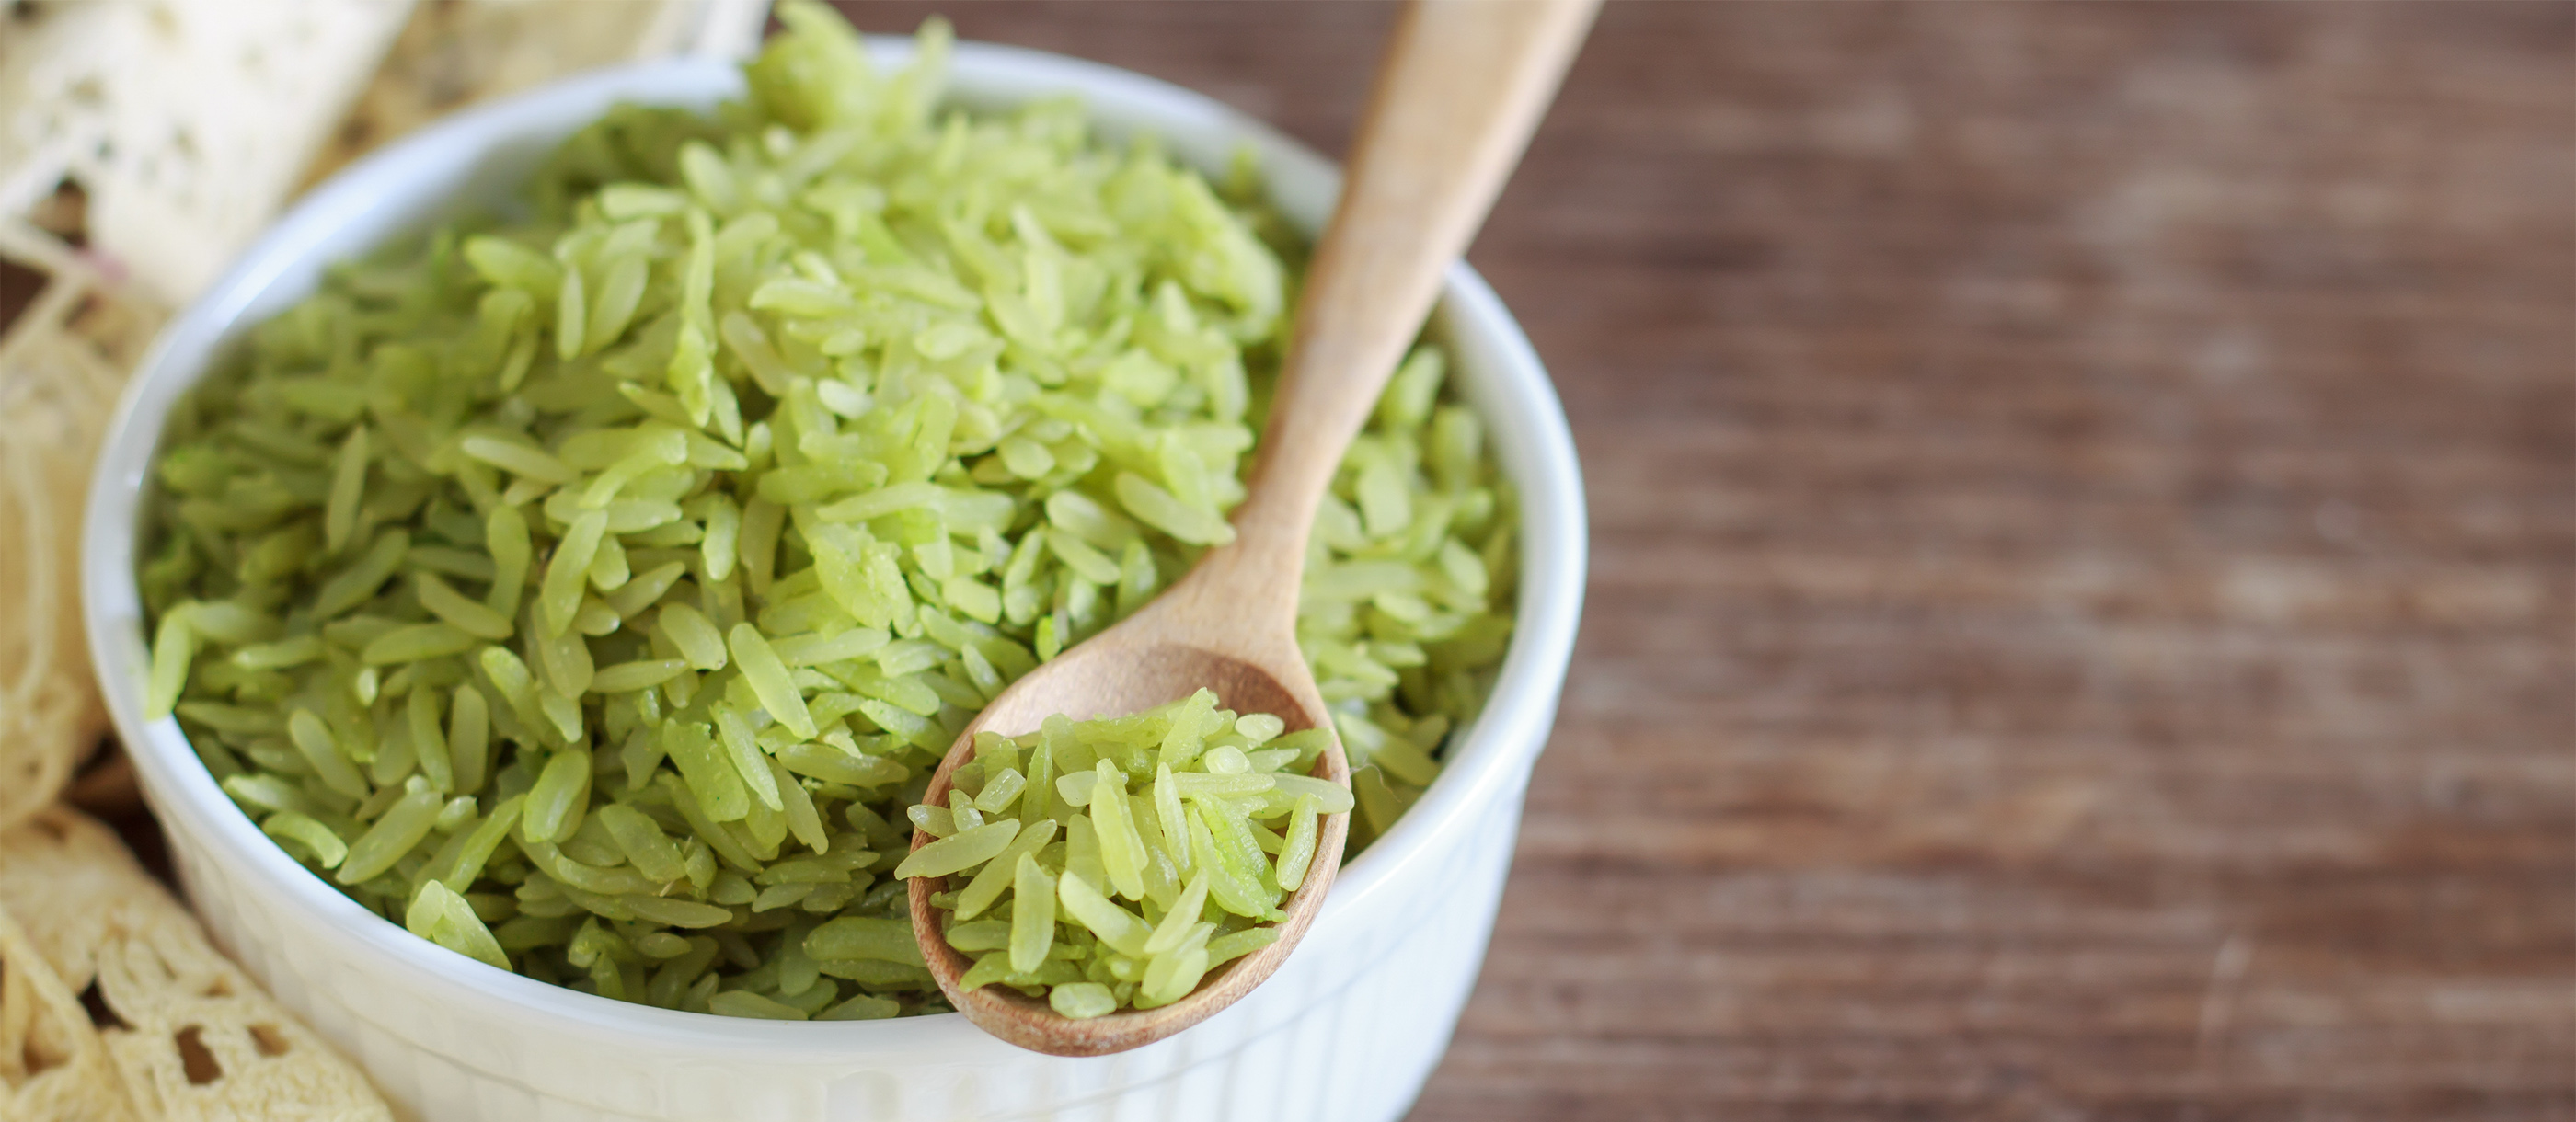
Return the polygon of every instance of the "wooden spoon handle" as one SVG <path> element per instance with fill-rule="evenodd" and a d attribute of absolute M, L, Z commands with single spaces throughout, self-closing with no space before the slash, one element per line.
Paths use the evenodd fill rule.
<path fill-rule="evenodd" d="M 1522 151 L 1590 24 L 1598 0 L 1417 0 L 1397 26 L 1353 150 L 1338 207 L 1312 262 L 1246 501 L 1233 516 L 1239 539 L 1225 565 L 1285 596 L 1292 612 L 1309 526 L 1349 441 L 1357 434 L 1434 302 L 1443 273 L 1465 250 Z"/>

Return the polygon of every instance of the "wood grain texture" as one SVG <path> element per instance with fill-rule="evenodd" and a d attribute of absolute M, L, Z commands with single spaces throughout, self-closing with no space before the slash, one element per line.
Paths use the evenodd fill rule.
<path fill-rule="evenodd" d="M 1612 3 L 1473 253 L 1554 369 L 1588 467 L 1596 565 L 1583 640 L 1478 992 L 1415 1117 L 1428 1120 L 1877 1118 L 2576 1118 L 2576 239 L 2576 9 L 2565 5 L 1764 5 Z M 1345 145 L 1392 9 L 1367 4 L 973 4 L 946 6 L 962 35 L 1076 53 L 1175 80 L 1262 115 L 1329 153 Z M 850 4 L 863 29 L 906 31 L 930 5 Z"/>
<path fill-rule="evenodd" d="M 1598 7 L 1598 0 L 1417 0 L 1386 38 L 1368 109 L 1343 157 L 1344 179 L 1330 224 L 1319 236 L 1298 297 L 1293 330 L 1242 503 L 1230 514 L 1241 541 L 1211 553 L 1201 568 L 1212 568 L 1227 551 L 1277 558 L 1244 589 L 1244 596 L 1272 598 L 1293 639 L 1300 573 L 1320 501 L 1392 375 L 1421 332 L 1450 268 L 1465 252 L 1542 118 Z"/>

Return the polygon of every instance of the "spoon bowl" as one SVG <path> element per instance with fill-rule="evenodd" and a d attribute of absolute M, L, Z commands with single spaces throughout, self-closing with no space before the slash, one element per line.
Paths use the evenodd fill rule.
<path fill-rule="evenodd" d="M 1293 616 L 1265 630 L 1235 629 L 1206 635 L 1193 625 L 1207 615 L 1193 610 L 1227 570 L 1214 553 L 1192 575 L 1127 619 L 1032 671 L 1004 691 L 966 729 L 930 780 L 924 803 L 945 806 L 955 770 L 973 757 L 972 742 L 980 731 L 1013 736 L 1035 731 L 1049 715 L 1117 716 L 1153 708 L 1210 688 L 1225 709 L 1279 715 L 1288 731 L 1329 725 L 1329 714 L 1293 639 Z M 958 983 L 972 962 L 945 942 L 941 912 L 931 902 L 931 894 L 950 890 L 950 878 L 914 878 L 909 885 L 910 916 L 927 966 L 958 1011 L 998 1038 L 1035 1051 L 1064 1056 L 1092 1056 L 1132 1049 L 1179 1032 L 1225 1008 L 1273 974 L 1311 925 L 1340 865 L 1347 839 L 1350 811 L 1319 816 L 1316 851 L 1303 884 L 1283 901 L 1277 940 L 1211 972 L 1190 995 L 1154 1009 L 1129 1009 L 1082 1021 L 1062 1017 L 1045 1002 L 1000 985 L 963 990 Z M 1323 751 L 1310 775 L 1346 787 L 1350 781 L 1346 759 L 1337 741 Z M 933 840 L 927 832 L 915 831 L 915 850 Z"/>

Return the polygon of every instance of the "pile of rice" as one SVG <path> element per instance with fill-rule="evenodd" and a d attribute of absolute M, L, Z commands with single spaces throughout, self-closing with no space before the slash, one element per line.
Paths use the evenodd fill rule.
<path fill-rule="evenodd" d="M 1103 150 L 1071 101 L 986 118 L 938 109 L 946 28 L 926 25 L 913 67 L 880 76 L 837 15 L 800 3 L 747 73 L 750 94 L 713 115 L 623 107 L 566 143 L 530 188 L 528 214 L 439 232 L 334 272 L 316 295 L 271 322 L 169 422 L 140 579 L 154 623 L 150 713 L 175 713 L 222 787 L 283 847 L 361 902 L 445 947 L 529 976 L 663 1008 L 788 1017 L 871 1018 L 946 1009 L 917 954 L 894 876 L 929 772 L 971 715 L 1016 677 L 1149 600 L 1229 528 L 1295 293 L 1297 249 L 1245 168 L 1219 188 L 1149 145 Z M 1510 635 L 1516 515 L 1471 411 L 1442 397 L 1443 358 L 1426 346 L 1398 374 L 1319 514 L 1299 630 L 1354 769 L 1353 850 L 1387 828 L 1436 776 L 1443 744 L 1479 707 Z"/>
<path fill-rule="evenodd" d="M 1058 715 L 1017 739 L 978 732 L 972 760 L 954 770 L 948 807 L 914 806 L 912 821 L 937 839 L 914 851 L 893 872 L 898 879 L 969 876 L 962 887 L 931 894 L 949 946 L 976 957 L 959 986 L 1010 985 L 1075 1019 L 1169 1004 L 1192 991 L 1208 971 L 1276 941 L 1283 899 L 1302 885 L 1319 848 L 1321 816 L 1352 810 L 1351 791 L 1307 774 L 1331 742 L 1331 732 L 1316 727 L 1285 735 L 1281 717 L 1224 710 L 1213 692 L 1203 689 L 1186 699 L 1130 716 L 1077 721 Z"/>

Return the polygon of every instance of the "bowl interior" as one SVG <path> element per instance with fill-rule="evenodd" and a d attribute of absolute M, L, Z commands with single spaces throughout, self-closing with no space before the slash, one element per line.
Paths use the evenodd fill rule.
<path fill-rule="evenodd" d="M 173 719 L 141 720 L 147 653 L 135 573 L 139 511 L 165 415 L 239 336 L 313 291 L 325 267 L 466 210 L 503 205 L 556 143 L 619 101 L 705 108 L 741 90 L 740 77 L 729 64 L 688 59 L 593 73 L 455 116 L 351 166 L 304 200 L 163 334 L 126 390 L 101 453 L 84 528 L 83 592 L 90 645 L 112 715 L 174 840 L 217 851 L 211 859 L 249 874 L 278 906 L 399 966 L 428 993 L 476 992 L 501 1000 L 513 1017 L 596 1034 L 607 1031 L 692 1047 L 847 1057 L 853 1049 L 968 1049 L 995 1044 L 953 1014 L 880 1022 L 788 1024 L 707 1017 L 611 1001 L 484 966 L 421 941 L 358 905 L 286 855 L 213 783 Z M 1585 534 L 1579 478 L 1561 410 L 1536 357 L 1493 293 L 1462 264 L 1452 271 L 1431 330 L 1452 348 L 1461 392 L 1482 416 L 1523 507 L 1521 592 L 1515 636 L 1484 714 L 1455 737 L 1444 773 L 1398 825 L 1344 869 L 1315 934 L 1373 894 L 1444 824 L 1494 798 L 1514 798 L 1544 740 L 1570 652 L 1583 584 Z M 1339 179 L 1329 163 L 1256 121 L 1189 91 L 1111 67 L 1015 48 L 959 43 L 951 65 L 950 102 L 990 110 L 1070 91 L 1083 98 L 1109 141 L 1151 132 L 1180 160 L 1214 172 L 1245 145 L 1258 153 L 1276 206 L 1311 237 L 1327 219 Z M 868 42 L 878 64 L 897 67 L 911 55 L 910 40 L 881 36 Z"/>

